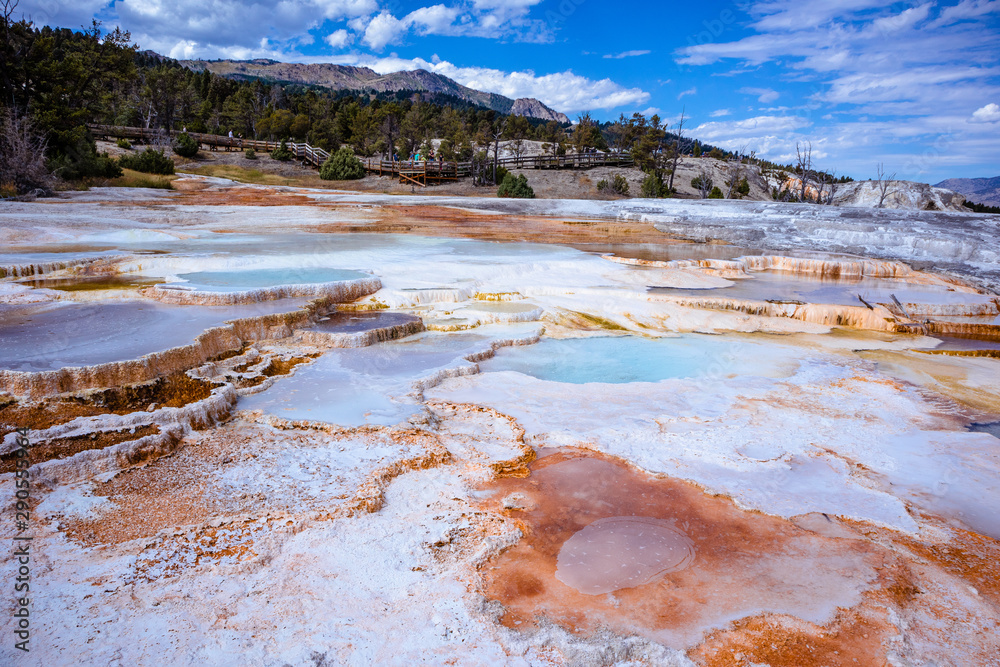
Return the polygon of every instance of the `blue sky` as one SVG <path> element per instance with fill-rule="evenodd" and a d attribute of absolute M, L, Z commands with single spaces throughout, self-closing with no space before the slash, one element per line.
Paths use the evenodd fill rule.
<path fill-rule="evenodd" d="M 676 122 L 683 108 L 688 118 L 685 128 L 692 136 L 732 149 L 745 148 L 775 161 L 790 161 L 797 142 L 810 141 L 819 167 L 860 178 L 873 177 L 878 161 L 899 178 L 935 182 L 947 177 L 1000 176 L 1000 0 L 884 3 L 871 0 L 766 0 L 759 2 L 647 2 L 590 0 L 246 0 L 22 0 L 17 10 L 41 24 L 77 27 L 96 17 L 130 31 L 139 45 L 178 58 L 272 58 L 285 61 L 365 65 L 382 72 L 421 68 L 439 72 L 471 87 L 517 97 L 535 97 L 572 117 L 588 109 L 599 120 L 639 111 Z"/>

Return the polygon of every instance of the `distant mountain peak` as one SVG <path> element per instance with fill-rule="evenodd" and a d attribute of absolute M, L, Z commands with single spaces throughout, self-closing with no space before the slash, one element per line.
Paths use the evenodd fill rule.
<path fill-rule="evenodd" d="M 462 85 L 446 76 L 422 69 L 379 74 L 370 68 L 326 63 L 309 64 L 281 62 L 269 59 L 247 60 L 183 60 L 179 63 L 195 71 L 208 70 L 219 76 L 243 78 L 256 78 L 276 81 L 320 86 L 336 90 L 391 92 L 411 91 L 451 95 L 469 103 L 492 109 L 501 113 L 518 115 L 563 123 L 571 122 L 567 116 L 552 109 L 534 98 L 511 99 L 499 94 L 476 90 Z"/>
<path fill-rule="evenodd" d="M 555 121 L 561 123 L 569 123 L 570 119 L 565 114 L 555 111 L 535 98 L 517 98 L 514 102 L 510 112 L 512 115 L 516 115 Z"/>
<path fill-rule="evenodd" d="M 989 206 L 1000 206 L 1000 176 L 984 178 L 960 178 L 948 179 L 936 184 L 935 187 L 944 188 L 957 192 L 965 196 L 968 201 Z"/>

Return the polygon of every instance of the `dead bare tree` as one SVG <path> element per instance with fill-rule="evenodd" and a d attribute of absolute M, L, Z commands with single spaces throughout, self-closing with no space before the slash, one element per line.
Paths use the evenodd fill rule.
<path fill-rule="evenodd" d="M 492 177 L 493 183 L 497 185 L 497 172 L 499 156 L 499 148 L 501 139 L 506 131 L 507 123 L 507 119 L 504 120 L 491 128 L 489 137 L 492 139 L 494 156 L 493 162 Z"/>
<path fill-rule="evenodd" d="M 0 111 L 0 188 L 11 191 L 11 195 L 19 195 L 50 192 L 53 180 L 45 164 L 46 141 L 41 132 L 37 131 L 29 118 L 11 109 Z"/>
<path fill-rule="evenodd" d="M 886 176 L 883 162 L 877 164 L 877 179 L 875 183 L 876 188 L 880 196 L 876 208 L 884 208 L 884 205 L 891 182 L 895 179 L 896 173 Z"/>
<path fill-rule="evenodd" d="M 693 184 L 697 189 L 702 199 L 707 199 L 714 185 L 713 180 L 708 170 L 704 167 L 702 167 L 698 176 L 693 180 Z"/>
<path fill-rule="evenodd" d="M 807 141 L 801 147 L 798 141 L 796 144 L 796 158 L 797 156 L 796 169 L 800 178 L 800 188 L 799 201 L 806 202 L 806 189 L 813 169 L 812 162 L 812 150 L 811 141 Z"/>
<path fill-rule="evenodd" d="M 744 145 L 730 158 L 727 170 L 729 177 L 727 180 L 728 188 L 725 198 L 732 199 L 735 192 L 736 192 L 742 177 L 745 171 L 745 166 L 744 162 L 747 145 Z"/>
<path fill-rule="evenodd" d="M 817 180 L 818 184 L 818 190 L 817 203 L 821 205 L 825 204 L 832 205 L 834 195 L 836 191 L 836 179 L 835 172 L 828 174 L 823 173 L 819 175 Z M 824 200 L 824 193 L 826 197 Z"/>
<path fill-rule="evenodd" d="M 518 160 L 517 165 L 521 167 L 521 160 L 527 151 L 527 147 L 524 138 L 517 138 L 507 143 L 507 147 L 513 155 Z"/>
<path fill-rule="evenodd" d="M 670 193 L 674 192 L 674 177 L 676 173 L 681 151 L 681 142 L 683 138 L 683 128 L 685 120 L 685 109 L 682 107 L 682 113 L 679 120 L 673 154 L 673 160 L 669 175 L 669 181 L 667 185 L 667 192 Z"/>

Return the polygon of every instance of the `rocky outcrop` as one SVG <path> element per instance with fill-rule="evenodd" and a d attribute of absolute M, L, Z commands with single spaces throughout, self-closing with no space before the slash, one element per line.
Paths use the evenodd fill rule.
<path fill-rule="evenodd" d="M 937 211 L 968 211 L 963 205 L 966 197 L 953 191 L 935 187 L 928 184 L 909 181 L 891 181 L 882 208 Z M 833 204 L 837 206 L 877 207 L 882 193 L 874 181 L 861 181 L 838 185 L 833 197 Z"/>
<path fill-rule="evenodd" d="M 555 111 L 538 100 L 533 98 L 518 98 L 514 102 L 510 112 L 513 115 L 523 116 L 562 123 L 568 123 L 572 121 L 565 114 Z"/>

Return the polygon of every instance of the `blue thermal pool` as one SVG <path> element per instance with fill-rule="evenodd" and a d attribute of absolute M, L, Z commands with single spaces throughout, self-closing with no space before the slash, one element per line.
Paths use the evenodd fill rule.
<path fill-rule="evenodd" d="M 489 338 L 474 334 L 449 334 L 428 333 L 358 349 L 334 349 L 326 352 L 312 364 L 297 368 L 291 377 L 281 378 L 271 387 L 260 393 L 240 398 L 239 409 L 258 410 L 283 418 L 311 420 L 350 426 L 368 424 L 391 425 L 401 422 L 420 411 L 420 406 L 411 394 L 414 382 L 439 370 L 465 363 L 464 356 L 484 348 Z"/>
<path fill-rule="evenodd" d="M 318 267 L 288 267 L 272 269 L 255 269 L 240 271 L 210 271 L 186 273 L 177 275 L 184 283 L 170 283 L 169 286 L 182 286 L 203 291 L 216 291 L 221 292 L 240 291 L 288 285 L 323 283 L 353 280 L 368 278 L 369 274 L 359 271 Z"/>
<path fill-rule="evenodd" d="M 688 334 L 675 337 L 652 339 L 635 336 L 596 337 L 568 339 L 545 339 L 534 345 L 500 349 L 493 358 L 480 362 L 481 371 L 515 371 L 544 380 L 577 384 L 596 382 L 609 383 L 654 382 L 670 378 L 725 377 L 736 375 L 753 375 L 765 377 L 784 377 L 794 370 L 796 363 L 785 359 L 781 346 L 749 342 L 743 338 Z"/>
<path fill-rule="evenodd" d="M 232 306 L 177 306 L 146 301 L 113 301 L 93 303 L 63 303 L 22 306 L 0 306 L 0 369 L 36 372 L 134 359 L 150 353 L 188 344 L 208 328 L 222 325 L 228 320 L 296 310 L 306 303 L 307 299 L 282 299 L 263 304 Z"/>

